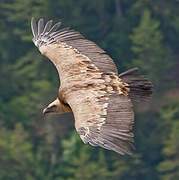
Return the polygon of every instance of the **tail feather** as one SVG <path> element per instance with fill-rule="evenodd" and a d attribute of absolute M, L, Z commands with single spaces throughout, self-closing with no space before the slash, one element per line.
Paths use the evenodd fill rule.
<path fill-rule="evenodd" d="M 148 79 L 141 75 L 136 74 L 136 73 L 138 70 L 138 68 L 134 68 L 120 74 L 119 75 L 119 76 L 122 80 L 128 84 L 129 84 L 130 91 L 129 95 L 133 102 L 142 102 L 150 100 L 152 96 L 152 84 Z"/>

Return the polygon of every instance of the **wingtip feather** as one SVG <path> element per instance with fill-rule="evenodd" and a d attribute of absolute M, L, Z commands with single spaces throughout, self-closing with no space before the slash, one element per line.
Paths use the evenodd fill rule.
<path fill-rule="evenodd" d="M 44 29 L 42 33 L 43 34 L 44 34 L 49 31 L 52 25 L 53 21 L 54 20 L 49 20 L 46 24 Z"/>
<path fill-rule="evenodd" d="M 31 20 L 31 27 L 34 38 L 35 37 L 37 36 L 37 25 L 34 17 L 32 17 Z"/>
<path fill-rule="evenodd" d="M 44 24 L 44 19 L 42 17 L 38 22 L 38 36 L 43 32 Z"/>
<path fill-rule="evenodd" d="M 53 27 L 52 27 L 48 33 L 49 34 L 56 31 L 61 25 L 61 22 L 56 23 Z"/>

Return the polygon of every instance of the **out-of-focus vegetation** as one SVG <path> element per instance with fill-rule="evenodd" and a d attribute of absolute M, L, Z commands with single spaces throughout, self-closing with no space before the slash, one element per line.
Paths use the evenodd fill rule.
<path fill-rule="evenodd" d="M 0 0 L 0 7 L 0 129 L 0 180 L 95 180 L 137 180 L 141 179 L 146 180 L 179 180 L 179 60 L 179 38 L 179 13 L 177 0 L 59 0 L 55 1 L 47 0 Z M 41 109 L 55 98 L 58 92 L 59 81 L 57 73 L 54 67 L 46 58 L 42 57 L 31 41 L 32 37 L 30 26 L 30 20 L 33 15 L 36 19 L 42 17 L 46 20 L 53 19 L 57 21 L 62 18 L 63 26 L 70 26 L 83 34 L 89 39 L 94 41 L 108 52 L 115 61 L 120 73 L 135 66 L 139 67 L 142 73 L 147 75 L 154 84 L 154 93 L 152 102 L 148 105 L 136 106 L 135 131 L 135 142 L 136 150 L 133 156 L 121 156 L 116 153 L 99 148 L 95 148 L 83 144 L 74 130 L 73 119 L 72 115 L 55 116 L 48 116 L 44 121 Z"/>

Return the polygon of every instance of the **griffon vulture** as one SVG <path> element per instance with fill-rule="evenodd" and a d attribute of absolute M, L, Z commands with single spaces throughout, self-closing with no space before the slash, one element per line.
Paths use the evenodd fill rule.
<path fill-rule="evenodd" d="M 145 101 L 151 97 L 152 91 L 152 83 L 142 76 L 136 75 L 138 69 L 136 68 L 131 69 L 118 75 L 117 67 L 112 59 L 99 47 L 93 42 L 84 38 L 79 32 L 66 28 L 58 30 L 62 22 L 57 23 L 52 28 L 52 20 L 48 21 L 44 27 L 44 20 L 40 19 L 37 24 L 34 18 L 32 18 L 31 23 L 32 32 L 34 36 L 32 40 L 42 54 L 51 60 L 57 69 L 60 77 L 60 86 L 57 98 L 44 109 L 42 113 L 57 113 L 61 114 L 67 112 L 73 112 L 75 120 L 75 127 L 82 140 L 85 144 L 88 143 L 93 146 L 97 146 L 114 151 L 121 154 L 131 154 L 131 150 L 134 148 L 133 143 L 133 137 L 132 128 L 134 121 L 133 102 L 137 101 Z"/>

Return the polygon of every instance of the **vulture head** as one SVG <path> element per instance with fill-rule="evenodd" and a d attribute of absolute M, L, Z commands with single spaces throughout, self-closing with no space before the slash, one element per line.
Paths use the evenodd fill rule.
<path fill-rule="evenodd" d="M 71 112 L 71 108 L 66 104 L 62 103 L 59 99 L 58 97 L 57 99 L 56 99 L 51 103 L 43 110 L 43 114 L 55 113 L 56 114 L 62 114 L 66 112 Z"/>

